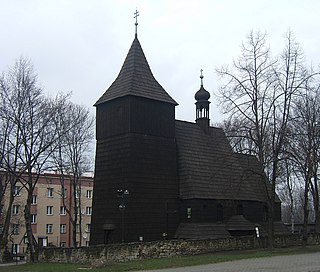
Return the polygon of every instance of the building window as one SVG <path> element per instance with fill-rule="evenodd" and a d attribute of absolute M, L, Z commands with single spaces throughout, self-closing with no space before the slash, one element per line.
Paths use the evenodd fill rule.
<path fill-rule="evenodd" d="M 20 196 L 21 194 L 20 195 L 21 187 L 22 186 L 14 186 L 13 189 L 13 196 Z"/>
<path fill-rule="evenodd" d="M 61 198 L 66 198 L 67 196 L 67 189 L 61 189 Z"/>
<path fill-rule="evenodd" d="M 91 215 L 92 213 L 92 207 L 86 207 L 86 213 L 87 215 Z"/>
<path fill-rule="evenodd" d="M 79 233 L 80 231 L 80 225 L 78 224 L 76 224 L 76 232 Z"/>
<path fill-rule="evenodd" d="M 31 204 L 33 205 L 37 204 L 37 195 L 33 195 L 32 197 L 32 201 Z"/>
<path fill-rule="evenodd" d="M 12 210 L 12 214 L 14 215 L 18 215 L 20 210 L 20 205 L 13 205 Z"/>
<path fill-rule="evenodd" d="M 76 192 L 76 198 L 79 199 L 81 194 L 81 193 L 80 189 L 77 189 Z"/>
<path fill-rule="evenodd" d="M 65 206 L 60 206 L 60 215 L 66 215 L 66 210 Z"/>
<path fill-rule="evenodd" d="M 264 221 L 268 221 L 268 208 L 265 204 L 263 207 L 263 215 L 261 216 L 263 216 L 262 220 Z"/>
<path fill-rule="evenodd" d="M 217 221 L 219 222 L 223 221 L 223 206 L 220 204 L 218 204 L 217 207 Z"/>
<path fill-rule="evenodd" d="M 67 230 L 66 225 L 67 224 L 60 224 L 60 233 L 62 234 L 66 233 L 66 228 Z"/>
<path fill-rule="evenodd" d="M 31 214 L 31 224 L 36 224 L 37 215 L 35 214 Z"/>
<path fill-rule="evenodd" d="M 189 206 L 189 208 L 187 208 L 187 218 L 190 219 L 192 214 L 192 210 Z"/>
<path fill-rule="evenodd" d="M 53 188 L 47 188 L 47 196 L 49 197 L 53 197 Z"/>
<path fill-rule="evenodd" d="M 242 204 L 238 204 L 237 207 L 237 215 L 243 215 L 243 205 Z"/>
<path fill-rule="evenodd" d="M 19 249 L 19 244 L 13 244 L 12 247 L 12 253 L 14 254 L 18 254 L 20 252 Z"/>
<path fill-rule="evenodd" d="M 91 229 L 91 224 L 86 224 L 86 226 L 85 231 L 89 233 Z"/>
<path fill-rule="evenodd" d="M 13 224 L 13 231 L 12 229 L 13 234 L 18 235 L 20 231 L 19 230 L 19 224 Z"/>
<path fill-rule="evenodd" d="M 48 234 L 52 234 L 53 232 L 53 224 L 46 224 L 46 233 Z"/>
<path fill-rule="evenodd" d="M 93 194 L 93 191 L 91 190 L 87 190 L 86 195 L 87 198 L 91 199 Z"/>
<path fill-rule="evenodd" d="M 53 206 L 47 206 L 47 215 L 53 215 Z"/>

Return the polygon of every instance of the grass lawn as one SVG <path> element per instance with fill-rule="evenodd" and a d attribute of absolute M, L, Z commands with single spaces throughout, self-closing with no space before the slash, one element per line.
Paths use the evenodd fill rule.
<path fill-rule="evenodd" d="M 97 268 L 91 268 L 87 265 L 67 264 L 41 263 L 17 265 L 2 267 L 0 265 L 0 271 L 13 272 L 64 272 L 85 271 L 96 272 L 119 271 L 147 270 L 188 266 L 222 262 L 243 259 L 275 256 L 280 255 L 289 255 L 316 252 L 320 252 L 320 246 L 310 246 L 305 248 L 294 248 L 276 249 L 272 251 L 266 250 L 250 250 L 240 251 L 220 252 L 193 256 L 165 258 L 159 259 L 153 259 L 121 263 L 111 264 L 105 267 Z"/>

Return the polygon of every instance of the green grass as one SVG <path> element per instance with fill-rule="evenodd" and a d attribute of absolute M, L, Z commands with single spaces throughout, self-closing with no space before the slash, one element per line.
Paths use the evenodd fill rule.
<path fill-rule="evenodd" d="M 289 255 L 316 252 L 320 251 L 320 246 L 312 246 L 304 248 L 294 248 L 276 249 L 272 251 L 266 250 L 254 250 L 238 251 L 222 252 L 192 256 L 176 257 L 157 259 L 153 259 L 112 264 L 99 268 L 93 268 L 88 271 L 89 265 L 66 264 L 40 263 L 19 265 L 0 267 L 0 271 L 13 272 L 75 272 L 84 271 L 97 272 L 120 271 L 147 270 L 169 268 L 188 266 L 222 262 L 243 259 L 275 256 L 282 255 Z"/>

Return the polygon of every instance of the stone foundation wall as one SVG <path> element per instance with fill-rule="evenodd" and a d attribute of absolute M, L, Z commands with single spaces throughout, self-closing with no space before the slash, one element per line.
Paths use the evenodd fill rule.
<path fill-rule="evenodd" d="M 234 237 L 230 238 L 209 240 L 169 240 L 139 243 L 119 244 L 102 245 L 89 247 L 76 248 L 43 248 L 39 250 L 38 261 L 43 262 L 79 263 L 101 263 L 122 262 L 148 258 L 159 258 L 175 256 L 184 256 L 223 251 L 260 248 L 265 248 L 267 245 L 267 238 L 245 237 Z M 302 236 L 298 235 L 275 236 L 275 247 L 289 247 L 302 245 Z M 313 234 L 308 236 L 308 244 L 313 245 L 320 244 L 320 235 Z"/>

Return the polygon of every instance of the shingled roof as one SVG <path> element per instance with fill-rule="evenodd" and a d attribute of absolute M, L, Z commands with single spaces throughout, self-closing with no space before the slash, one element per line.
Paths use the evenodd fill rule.
<path fill-rule="evenodd" d="M 260 175 L 250 175 L 250 171 L 245 171 L 245 169 L 239 160 L 239 156 L 233 152 L 225 134 L 221 128 L 210 127 L 210 134 L 206 134 L 197 124 L 183 121 L 176 121 L 176 134 L 179 178 L 180 182 L 180 198 L 185 199 L 197 198 L 200 199 L 230 199 L 239 200 L 266 201 L 265 187 L 262 181 L 261 169 L 253 165 L 252 167 L 257 169 Z"/>
<path fill-rule="evenodd" d="M 108 101 L 121 97 L 129 95 L 142 97 L 155 100 L 169 103 L 177 105 L 176 101 L 169 95 L 157 81 L 154 77 L 152 73 L 141 46 L 137 36 L 136 36 L 133 42 L 122 67 L 118 76 L 112 84 L 106 91 L 99 99 L 95 104 L 95 106 Z"/>
<path fill-rule="evenodd" d="M 271 196 L 271 189 L 272 191 L 271 185 L 270 183 L 266 183 L 266 177 L 262 169 L 262 167 L 260 163 L 256 157 L 252 155 L 238 153 L 234 153 L 234 155 L 237 159 L 243 170 L 242 174 L 242 178 L 245 179 L 247 184 L 252 188 L 255 193 L 259 195 L 259 198 L 267 197 L 267 191 Z M 277 202 L 281 202 L 277 194 L 276 193 L 275 200 Z"/>

